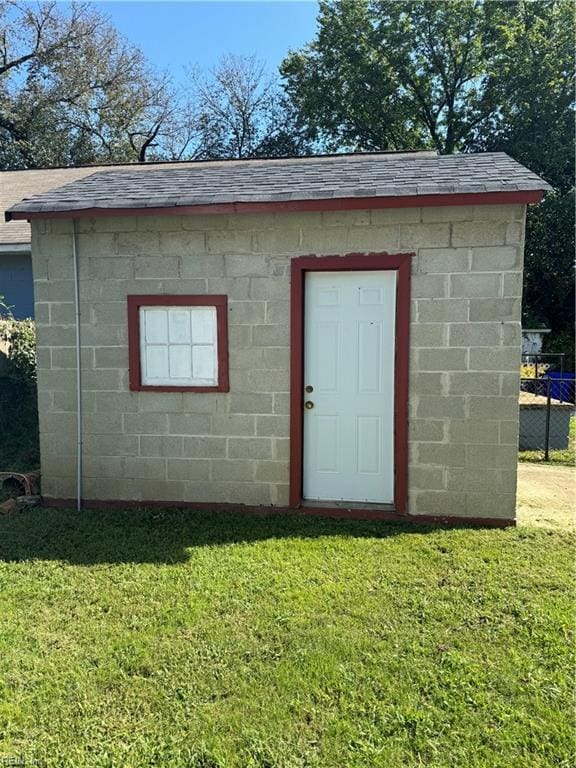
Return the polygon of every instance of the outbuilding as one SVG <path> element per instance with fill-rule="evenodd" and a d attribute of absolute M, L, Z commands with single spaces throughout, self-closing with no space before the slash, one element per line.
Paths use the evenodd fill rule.
<path fill-rule="evenodd" d="M 235 506 L 294 509 L 334 515 L 472 520 L 505 526 L 515 518 L 523 243 L 526 205 L 540 201 L 547 183 L 503 153 L 443 156 L 420 152 L 343 155 L 288 159 L 209 162 L 137 172 L 126 169 L 99 172 L 13 205 L 6 219 L 30 219 L 38 343 L 38 374 L 43 496 L 50 504 L 164 503 L 205 508 Z"/>

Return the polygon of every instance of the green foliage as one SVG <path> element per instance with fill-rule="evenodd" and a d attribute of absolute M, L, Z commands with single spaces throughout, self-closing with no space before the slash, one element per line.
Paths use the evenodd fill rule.
<path fill-rule="evenodd" d="M 572 765 L 572 654 L 568 637 L 573 625 L 572 540 L 567 533 L 528 528 L 502 531 L 413 527 L 375 522 L 334 521 L 293 516 L 255 517 L 173 510 L 73 511 L 38 509 L 0 519 L 0 677 L 3 683 L 0 711 L 4 753 L 49 766 L 99 768 L 167 765 L 171 768 L 417 768 L 546 768 Z"/>
<path fill-rule="evenodd" d="M 549 350 L 564 351 L 573 359 L 574 289 L 574 8 L 572 0 L 554 0 L 501 2 L 497 0 L 449 0 L 442 2 L 379 0 L 321 0 L 317 38 L 303 49 L 289 54 L 281 68 L 288 93 L 309 136 L 322 140 L 329 149 L 381 150 L 432 147 L 443 153 L 458 151 L 504 151 L 544 177 L 555 189 L 540 207 L 530 207 L 527 218 L 524 318 L 547 325 L 553 332 L 547 340 Z"/>
<path fill-rule="evenodd" d="M 29 385 L 35 385 L 36 379 L 36 324 L 32 319 L 16 320 L 9 317 L 0 320 L 0 341 L 5 342 L 7 349 L 6 356 L 9 364 L 8 371 L 9 377 Z"/>

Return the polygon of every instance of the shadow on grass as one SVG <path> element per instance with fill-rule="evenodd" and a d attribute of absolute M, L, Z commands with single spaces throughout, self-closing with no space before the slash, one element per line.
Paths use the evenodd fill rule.
<path fill-rule="evenodd" d="M 36 560 L 60 560 L 79 565 L 90 565 L 102 563 L 179 563 L 187 561 L 189 548 L 287 538 L 315 538 L 327 536 L 382 538 L 409 533 L 423 533 L 438 528 L 392 522 L 339 520 L 294 514 L 261 516 L 229 512 L 201 512 L 177 509 L 160 509 L 92 510 L 80 512 L 48 508 L 36 508 L 0 518 L 0 561 L 17 562 Z"/>

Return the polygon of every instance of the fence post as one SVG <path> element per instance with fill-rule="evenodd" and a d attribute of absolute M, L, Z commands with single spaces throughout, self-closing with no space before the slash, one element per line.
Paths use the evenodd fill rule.
<path fill-rule="evenodd" d="M 547 461 L 549 460 L 549 451 L 550 429 L 551 405 L 551 380 L 549 377 L 547 380 L 547 405 L 546 409 L 545 432 L 545 443 L 544 460 Z"/>

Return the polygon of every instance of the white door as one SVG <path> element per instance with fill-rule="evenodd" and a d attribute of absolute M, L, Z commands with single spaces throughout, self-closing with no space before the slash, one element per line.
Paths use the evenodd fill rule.
<path fill-rule="evenodd" d="M 394 371 L 396 271 L 359 271 L 355 272 L 307 272 L 305 278 L 303 497 L 310 500 L 335 500 L 392 504 L 394 495 Z"/>

